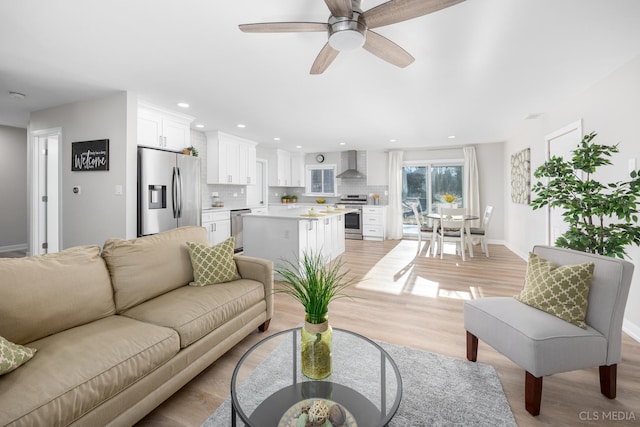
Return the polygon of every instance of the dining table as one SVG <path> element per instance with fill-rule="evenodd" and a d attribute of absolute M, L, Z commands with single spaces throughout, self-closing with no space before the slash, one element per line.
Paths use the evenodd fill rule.
<path fill-rule="evenodd" d="M 473 247 L 470 230 L 472 221 L 481 219 L 478 215 L 468 214 L 461 216 L 465 223 L 465 232 L 467 236 L 467 244 L 469 251 L 470 257 L 473 257 Z M 425 216 L 432 220 L 433 230 L 432 242 L 437 242 L 437 231 L 439 227 L 442 217 L 440 213 L 429 213 Z M 434 256 L 437 255 L 437 248 L 434 252 Z M 455 219 L 460 217 L 458 216 L 452 216 Z M 461 250 L 465 250 L 462 247 Z M 443 248 L 438 248 L 441 250 Z"/>

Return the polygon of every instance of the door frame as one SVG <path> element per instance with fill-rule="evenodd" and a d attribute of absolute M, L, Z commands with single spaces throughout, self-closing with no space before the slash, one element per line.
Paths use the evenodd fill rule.
<path fill-rule="evenodd" d="M 558 138 L 563 137 L 573 132 L 577 132 L 578 142 L 583 138 L 583 132 L 582 119 L 579 119 L 545 136 L 546 150 L 545 154 L 546 156 L 545 160 L 548 161 L 551 156 L 551 145 L 553 141 Z M 547 205 L 545 222 L 546 224 L 546 245 L 553 245 L 552 237 L 551 211 L 551 207 Z"/>
<path fill-rule="evenodd" d="M 43 241 L 40 236 L 40 224 L 42 215 L 40 210 L 41 204 L 40 182 L 44 179 L 47 186 L 47 202 L 46 239 L 48 246 L 46 252 L 57 252 L 60 248 L 61 224 L 60 177 L 61 173 L 60 158 L 62 135 L 62 127 L 29 131 L 28 148 L 28 177 L 29 231 L 29 242 L 28 255 L 35 255 L 40 254 Z M 41 158 L 40 146 L 41 140 L 57 136 L 57 141 L 53 142 L 47 141 L 47 168 L 46 172 L 39 167 Z"/>

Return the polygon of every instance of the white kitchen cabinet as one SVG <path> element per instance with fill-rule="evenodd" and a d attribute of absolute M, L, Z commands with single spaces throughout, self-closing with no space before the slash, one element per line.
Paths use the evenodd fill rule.
<path fill-rule="evenodd" d="M 207 183 L 212 184 L 223 184 L 252 185 L 256 183 L 256 143 L 252 141 L 221 132 L 207 132 Z"/>
<path fill-rule="evenodd" d="M 305 169 L 305 153 L 292 153 L 291 156 L 291 186 L 300 187 L 305 187 L 306 170 Z"/>
<path fill-rule="evenodd" d="M 362 231 L 364 240 L 384 240 L 386 235 L 385 231 L 386 219 L 386 206 L 364 206 L 362 209 L 363 220 Z"/>
<path fill-rule="evenodd" d="M 165 149 L 173 151 L 181 151 L 185 148 L 190 146 L 190 125 L 193 120 L 193 117 L 163 109 L 146 103 L 140 102 L 138 106 L 138 132 L 137 145 Z"/>
<path fill-rule="evenodd" d="M 202 226 L 207 230 L 209 242 L 210 245 L 214 245 L 228 239 L 231 235 L 230 211 L 222 211 L 216 212 L 204 211 L 202 214 Z"/>

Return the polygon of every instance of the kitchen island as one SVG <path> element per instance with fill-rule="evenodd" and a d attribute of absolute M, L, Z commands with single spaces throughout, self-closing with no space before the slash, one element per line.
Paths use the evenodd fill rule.
<path fill-rule="evenodd" d="M 345 238 L 344 215 L 353 209 L 340 209 L 320 207 L 311 208 L 307 207 L 270 207 L 268 214 L 256 215 L 251 214 L 243 216 L 244 236 L 244 255 L 268 259 L 274 262 L 276 268 L 282 266 L 283 260 L 294 261 L 305 253 L 319 253 L 328 260 L 333 260 L 345 251 Z"/>

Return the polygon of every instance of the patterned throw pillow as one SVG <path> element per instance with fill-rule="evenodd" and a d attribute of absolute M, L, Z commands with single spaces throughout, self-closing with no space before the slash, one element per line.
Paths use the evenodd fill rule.
<path fill-rule="evenodd" d="M 544 311 L 582 328 L 586 329 L 587 325 L 585 322 L 590 286 L 594 268 L 594 264 L 590 262 L 579 264 L 558 266 L 530 252 L 527 268 L 524 289 L 515 298 L 521 302 Z"/>
<path fill-rule="evenodd" d="M 14 370 L 32 358 L 37 350 L 32 348 L 25 347 L 11 342 L 0 336 L 0 375 L 8 373 Z"/>
<path fill-rule="evenodd" d="M 238 273 L 236 264 L 233 258 L 235 238 L 233 236 L 223 242 L 213 246 L 209 246 L 205 244 L 193 242 L 186 242 L 189 252 L 194 274 L 194 281 L 188 284 L 192 286 L 201 286 L 232 281 L 241 278 Z"/>

